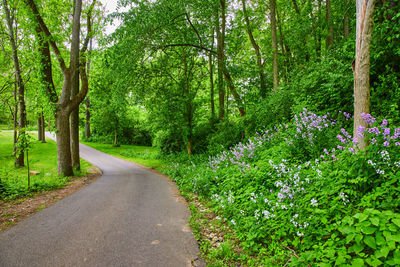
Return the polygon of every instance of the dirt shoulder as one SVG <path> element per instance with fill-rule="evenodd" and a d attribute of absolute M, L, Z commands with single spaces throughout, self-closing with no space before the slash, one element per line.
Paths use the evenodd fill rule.
<path fill-rule="evenodd" d="M 80 177 L 75 177 L 71 179 L 65 187 L 56 190 L 40 192 L 31 197 L 9 201 L 7 202 L 0 201 L 0 232 L 14 225 L 35 213 L 51 205 L 61 199 L 72 194 L 87 185 L 91 183 L 101 176 L 101 172 L 97 167 L 92 167 L 87 175 Z"/>

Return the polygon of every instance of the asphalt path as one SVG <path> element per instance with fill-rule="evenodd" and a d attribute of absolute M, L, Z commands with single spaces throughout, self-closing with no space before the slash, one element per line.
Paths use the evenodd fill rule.
<path fill-rule="evenodd" d="M 101 177 L 84 188 L 26 219 L 15 226 L 0 233 L 0 266 L 142 266 L 203 266 L 204 262 L 198 258 L 199 249 L 187 221 L 190 215 L 185 201 L 178 193 L 176 186 L 165 177 L 120 159 L 111 156 L 81 144 L 80 149 L 81 157 L 98 167 L 104 173 Z"/>

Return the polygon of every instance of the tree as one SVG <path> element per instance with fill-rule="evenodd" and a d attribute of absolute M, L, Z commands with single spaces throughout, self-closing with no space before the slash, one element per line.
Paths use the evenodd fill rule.
<path fill-rule="evenodd" d="M 13 25 L 14 22 L 10 13 L 7 1 L 3 0 L 3 5 L 4 11 L 6 15 L 7 24 L 9 32 L 9 37 L 12 49 L 12 55 L 14 64 L 16 84 L 18 88 L 18 99 L 19 109 L 18 132 L 18 139 L 20 138 L 21 134 L 25 131 L 26 121 L 25 91 L 24 82 L 23 82 L 21 73 L 22 73 L 19 60 L 17 47 L 15 35 Z M 20 150 L 17 145 L 16 151 L 17 151 L 15 163 L 15 166 L 20 167 L 24 166 L 24 150 L 22 146 Z"/>
<path fill-rule="evenodd" d="M 70 139 L 70 132 L 69 117 L 72 111 L 77 108 L 86 96 L 88 88 L 83 86 L 79 93 L 71 98 L 73 82 L 73 77 L 78 67 L 79 51 L 80 22 L 82 6 L 82 0 L 74 0 L 74 6 L 72 28 L 72 33 L 70 53 L 70 65 L 68 68 L 55 40 L 39 12 L 36 5 L 33 0 L 25 0 L 25 2 L 29 7 L 33 14 L 32 18 L 46 37 L 56 56 L 64 79 L 63 86 L 60 97 L 56 99 L 49 99 L 58 107 L 55 114 L 56 126 L 58 169 L 59 175 L 69 176 L 73 175 L 73 171 L 71 158 Z"/>
<path fill-rule="evenodd" d="M 276 0 L 270 0 L 270 11 L 271 29 L 271 33 L 272 39 L 271 37 L 272 44 L 273 64 L 273 90 L 276 92 L 278 90 L 279 82 L 278 58 L 278 47 L 277 43 L 276 22 L 276 16 L 275 18 L 276 10 Z"/>
<path fill-rule="evenodd" d="M 369 77 L 370 73 L 370 41 L 372 33 L 373 23 L 373 15 L 375 3 L 375 0 L 356 0 L 356 54 L 354 68 L 354 138 L 358 138 L 358 148 L 361 150 L 365 150 L 367 144 L 365 139 L 358 135 L 360 127 L 368 128 L 368 123 L 362 118 L 362 114 L 370 114 L 370 81 Z"/>

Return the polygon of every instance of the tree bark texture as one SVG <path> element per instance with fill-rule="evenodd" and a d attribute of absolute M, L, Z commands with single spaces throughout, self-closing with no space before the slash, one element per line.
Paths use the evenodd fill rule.
<path fill-rule="evenodd" d="M 328 28 L 328 33 L 326 37 L 326 51 L 333 43 L 333 37 L 334 39 L 333 32 L 333 27 L 331 15 L 331 4 L 330 0 L 326 0 L 326 20 Z"/>
<path fill-rule="evenodd" d="M 257 65 L 259 73 L 260 83 L 260 94 L 262 98 L 265 98 L 266 94 L 266 88 L 264 74 L 263 69 L 262 58 L 261 54 L 260 49 L 254 38 L 251 28 L 247 10 L 246 8 L 246 4 L 245 0 L 242 0 L 242 6 L 246 27 L 247 32 L 252 45 L 255 51 L 256 56 L 257 60 Z"/>
<path fill-rule="evenodd" d="M 14 65 L 16 81 L 18 92 L 19 117 L 18 124 L 18 140 L 21 133 L 24 129 L 26 125 L 26 108 L 24 95 L 25 93 L 24 83 L 23 83 L 17 48 L 15 36 L 14 34 L 13 23 L 7 1 L 3 0 L 3 6 L 8 28 L 9 37 L 11 45 L 12 51 L 12 56 Z M 20 149 L 17 145 L 16 150 L 15 166 L 20 167 L 24 166 L 24 149 Z"/>
<path fill-rule="evenodd" d="M 356 25 L 356 54 L 354 72 L 354 138 L 358 138 L 358 148 L 361 150 L 365 150 L 367 144 L 365 139 L 358 136 L 358 131 L 359 127 L 367 128 L 368 125 L 361 116 L 362 113 L 366 114 L 370 113 L 370 57 L 370 41 L 372 33 L 373 23 L 373 16 L 375 1 L 373 0 L 357 0 L 356 3 L 357 18 Z"/>
<path fill-rule="evenodd" d="M 276 19 L 275 15 L 276 11 L 276 0 L 271 0 L 270 3 L 270 14 L 271 26 L 272 44 L 273 64 L 273 89 L 275 93 L 278 89 L 279 83 L 278 60 L 278 49 L 277 42 L 276 23 Z"/>

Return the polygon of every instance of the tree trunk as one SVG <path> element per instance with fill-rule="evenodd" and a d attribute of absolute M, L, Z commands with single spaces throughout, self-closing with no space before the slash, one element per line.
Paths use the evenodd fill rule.
<path fill-rule="evenodd" d="M 356 3 L 357 16 L 356 27 L 356 56 L 354 70 L 354 138 L 358 138 L 358 148 L 361 150 L 365 150 L 367 144 L 365 139 L 358 136 L 358 131 L 359 127 L 367 128 L 368 125 L 361 116 L 361 114 L 370 114 L 370 83 L 369 79 L 370 71 L 370 39 L 372 34 L 373 22 L 373 16 L 375 1 L 373 0 L 357 0 Z"/>
<path fill-rule="evenodd" d="M 71 159 L 70 138 L 70 133 L 69 116 L 70 114 L 64 110 L 60 110 L 57 111 L 55 116 L 56 120 L 56 126 L 57 130 L 56 133 L 57 147 L 57 151 L 58 171 L 59 175 L 68 176 L 73 176 L 73 171 Z"/>
<path fill-rule="evenodd" d="M 221 16 L 221 28 L 220 25 L 219 18 L 217 15 L 217 22 L 216 26 L 217 32 L 217 48 L 218 70 L 218 83 L 219 103 L 219 119 L 221 122 L 224 118 L 224 104 L 225 93 L 223 73 L 224 69 L 224 49 L 225 29 L 226 19 L 225 0 L 220 0 Z"/>
<path fill-rule="evenodd" d="M 14 36 L 13 21 L 11 17 L 10 12 L 7 1 L 3 0 L 3 5 L 9 32 L 9 37 L 11 45 L 12 50 L 12 54 L 15 72 L 16 82 L 18 89 L 19 118 L 18 125 L 18 139 L 19 139 L 21 132 L 25 130 L 26 118 L 26 110 L 24 94 L 25 92 L 24 84 L 22 80 L 22 76 L 20 66 L 18 54 L 16 41 Z M 15 166 L 20 167 L 24 166 L 24 149 L 19 148 L 17 147 L 16 152 Z"/>
<path fill-rule="evenodd" d="M 257 65 L 259 73 L 260 83 L 260 94 L 262 98 L 265 98 L 266 94 L 266 88 L 264 75 L 263 68 L 262 59 L 260 49 L 255 40 L 251 29 L 247 11 L 246 6 L 245 0 L 242 0 L 242 6 L 245 22 L 248 35 L 255 52 L 257 60 Z"/>
<path fill-rule="evenodd" d="M 18 111 L 17 92 L 17 84 L 15 80 L 14 85 L 14 104 L 15 102 L 13 121 L 13 154 L 16 158 L 17 149 L 18 135 Z"/>
<path fill-rule="evenodd" d="M 214 85 L 213 68 L 213 58 L 211 52 L 209 55 L 209 63 L 210 81 L 210 97 L 211 115 L 211 121 L 214 121 L 215 117 L 215 111 L 214 94 Z"/>
<path fill-rule="evenodd" d="M 238 105 L 239 113 L 241 117 L 245 116 L 245 110 L 241 99 L 235 88 L 235 87 L 229 72 L 228 72 L 226 68 L 225 67 L 224 72 L 225 79 L 230 90 L 234 98 L 237 105 Z"/>
<path fill-rule="evenodd" d="M 333 25 L 331 15 L 331 5 L 330 0 L 326 0 L 326 20 L 328 27 L 328 33 L 326 37 L 326 51 L 333 43 Z"/>
<path fill-rule="evenodd" d="M 80 170 L 79 144 L 79 105 L 74 109 L 72 111 L 70 117 L 70 127 L 71 149 L 72 165 L 76 170 Z M 74 45 L 77 45 L 76 49 L 76 53 L 71 54 L 71 61 L 73 56 L 73 62 L 70 66 L 74 68 L 74 72 L 72 73 L 71 92 L 71 100 L 78 94 L 79 90 L 79 57 L 80 55 L 79 50 L 80 36 L 78 33 L 74 41 Z M 80 20 L 77 20 L 75 26 L 80 28 Z M 72 66 L 73 63 L 75 66 Z"/>
<path fill-rule="evenodd" d="M 43 134 L 42 129 L 42 121 L 41 114 L 40 112 L 37 120 L 38 136 L 38 141 L 42 141 L 43 139 L 42 132 Z"/>
<path fill-rule="evenodd" d="M 270 12 L 271 26 L 272 44 L 273 64 L 273 89 L 275 93 L 278 89 L 279 83 L 278 62 L 278 48 L 277 44 L 276 23 L 276 19 L 275 15 L 276 11 L 276 0 L 271 0 L 270 3 Z"/>
<path fill-rule="evenodd" d="M 85 127 L 85 136 L 87 139 L 90 138 L 91 134 L 90 121 L 90 101 L 88 96 L 86 99 L 86 109 L 85 116 L 86 114 Z"/>
<path fill-rule="evenodd" d="M 346 40 L 349 36 L 350 28 L 349 16 L 349 13 L 347 9 L 345 9 L 344 19 L 343 22 L 344 37 Z M 346 8 L 348 5 L 349 7 L 349 5 L 348 1 L 345 1 Z"/>
<path fill-rule="evenodd" d="M 41 139 L 42 143 L 45 143 L 46 142 L 45 133 L 45 120 L 43 110 L 40 115 L 41 124 L 41 128 L 40 131 L 41 129 L 42 141 Z"/>
<path fill-rule="evenodd" d="M 317 27 L 319 27 L 315 34 L 315 47 L 316 55 L 319 59 L 321 56 L 321 42 L 322 44 L 321 37 L 321 4 L 321 0 L 318 0 L 318 10 L 317 14 L 318 16 L 317 25 L 318 23 Z"/>
<path fill-rule="evenodd" d="M 277 22 L 279 33 L 279 37 L 282 54 L 283 59 L 284 57 L 284 62 L 282 65 L 283 76 L 285 81 L 287 81 L 287 70 L 289 63 L 289 61 L 287 57 L 286 52 L 285 50 L 287 45 L 285 45 L 284 37 L 282 29 L 282 26 L 278 9 L 276 10 L 277 18 Z"/>

